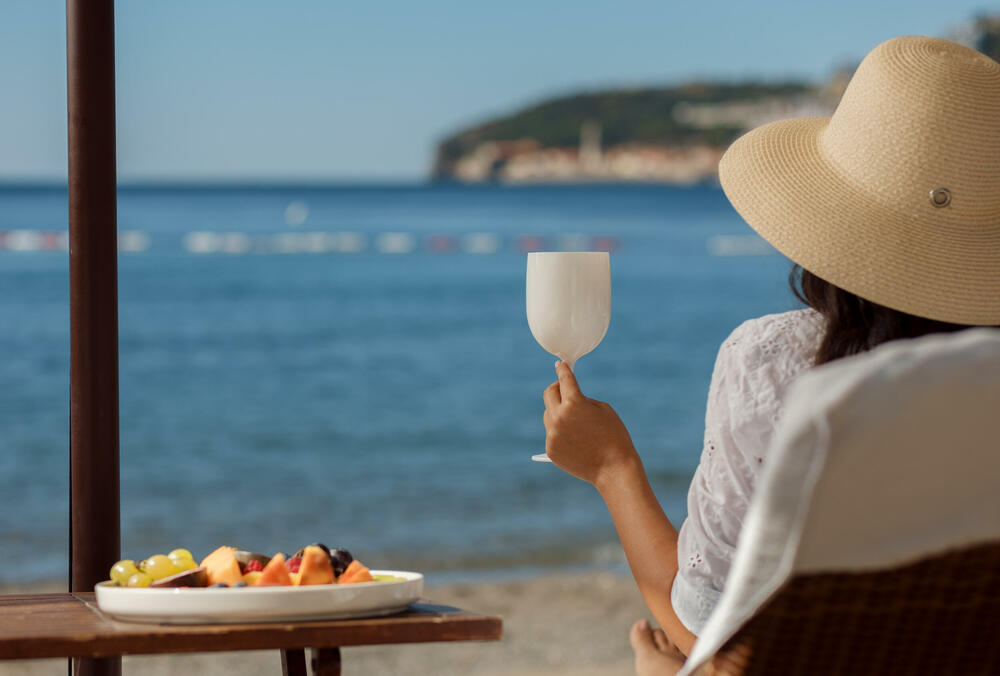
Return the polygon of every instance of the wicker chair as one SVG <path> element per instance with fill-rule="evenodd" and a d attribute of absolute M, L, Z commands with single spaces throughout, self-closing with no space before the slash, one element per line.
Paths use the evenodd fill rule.
<path fill-rule="evenodd" d="M 928 558 L 907 566 L 861 574 L 819 574 L 793 577 L 785 587 L 726 643 L 703 673 L 730 676 L 749 676 L 774 674 L 853 675 L 941 674 L 946 675 L 1000 675 L 1000 543 L 995 542 Z"/>
<path fill-rule="evenodd" d="M 682 674 L 741 676 L 800 674 L 815 675 L 1000 674 L 1000 436 L 995 428 L 1000 421 L 1000 332 L 984 329 L 887 345 L 871 353 L 816 369 L 796 384 L 744 528 L 724 595 L 701 635 Z"/>

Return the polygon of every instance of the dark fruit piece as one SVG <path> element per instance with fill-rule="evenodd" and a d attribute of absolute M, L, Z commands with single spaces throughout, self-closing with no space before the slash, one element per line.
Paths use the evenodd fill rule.
<path fill-rule="evenodd" d="M 287 561 L 287 565 L 290 573 L 297 573 L 299 572 L 302 560 L 300 556 L 295 556 Z"/>
<path fill-rule="evenodd" d="M 198 567 L 153 581 L 149 586 L 153 587 L 204 587 L 208 585 L 208 576 L 206 567 Z"/>
<path fill-rule="evenodd" d="M 244 581 L 239 581 L 232 586 L 235 587 L 244 587 L 248 586 L 246 582 Z"/>
<path fill-rule="evenodd" d="M 227 588 L 230 586 L 226 583 L 224 582 L 220 582 L 215 584 L 210 585 L 210 588 Z"/>
<path fill-rule="evenodd" d="M 251 572 L 258 571 L 263 571 L 265 565 L 260 561 L 255 559 L 248 562 L 245 566 L 243 570 L 244 574 Z"/>
<path fill-rule="evenodd" d="M 354 559 L 350 552 L 344 549 L 335 549 L 329 552 L 330 561 L 336 576 L 338 576 L 342 574 Z"/>

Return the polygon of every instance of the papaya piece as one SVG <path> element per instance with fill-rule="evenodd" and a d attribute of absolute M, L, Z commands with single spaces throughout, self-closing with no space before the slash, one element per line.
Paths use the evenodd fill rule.
<path fill-rule="evenodd" d="M 234 554 L 237 548 L 228 546 L 221 546 L 203 558 L 199 566 L 209 568 L 225 558 L 230 554 Z"/>
<path fill-rule="evenodd" d="M 321 547 L 310 545 L 304 549 L 299 570 L 299 585 L 329 584 L 334 582 L 334 572 L 327 553 Z"/>
<path fill-rule="evenodd" d="M 236 547 L 221 546 L 204 558 L 200 565 L 205 568 L 208 578 L 208 585 L 223 583 L 230 585 L 243 581 L 243 576 L 235 556 Z"/>
<path fill-rule="evenodd" d="M 349 583 L 368 582 L 374 581 L 369 569 L 355 559 L 348 566 L 341 575 L 337 578 L 337 582 L 343 584 Z"/>
<path fill-rule="evenodd" d="M 286 562 L 282 553 L 276 553 L 265 567 L 257 581 L 256 586 L 272 586 L 276 585 L 289 586 L 293 584 Z"/>

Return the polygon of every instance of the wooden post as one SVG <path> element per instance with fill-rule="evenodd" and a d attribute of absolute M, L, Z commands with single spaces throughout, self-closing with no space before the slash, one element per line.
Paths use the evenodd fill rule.
<path fill-rule="evenodd" d="M 120 527 L 117 287 L 116 164 L 115 133 L 114 0 L 66 0 L 67 37 L 68 155 L 71 358 L 70 392 L 70 591 L 92 591 L 94 584 L 106 578 L 109 568 L 120 556 Z M 120 658 L 75 660 L 74 673 L 89 676 L 121 674 Z"/>

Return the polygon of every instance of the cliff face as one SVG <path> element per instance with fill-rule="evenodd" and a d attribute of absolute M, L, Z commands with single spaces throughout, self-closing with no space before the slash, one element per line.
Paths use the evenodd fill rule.
<path fill-rule="evenodd" d="M 582 93 L 553 99 L 460 131 L 442 141 L 437 148 L 432 174 L 433 179 L 478 182 L 648 181 L 683 184 L 715 179 L 720 154 L 734 139 L 747 130 L 773 120 L 802 116 L 830 116 L 853 71 L 845 68 L 820 86 L 802 82 L 770 83 L 690 83 L 681 86 Z M 980 16 L 951 32 L 949 37 L 1000 60 L 1000 14 Z"/>

